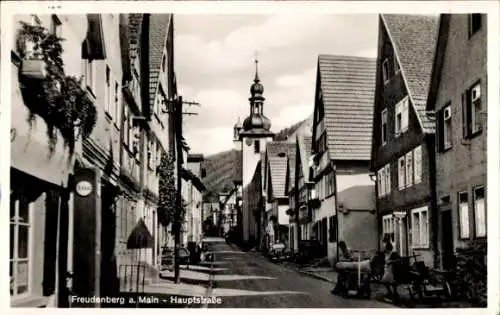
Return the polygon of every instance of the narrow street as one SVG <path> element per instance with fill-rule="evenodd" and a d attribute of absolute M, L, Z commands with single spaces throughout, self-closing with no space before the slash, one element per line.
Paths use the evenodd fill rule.
<path fill-rule="evenodd" d="M 215 243 L 210 246 L 215 255 L 215 259 L 212 269 L 210 296 L 222 298 L 222 305 L 209 305 L 209 307 L 236 308 L 372 308 L 393 308 L 394 306 L 372 300 L 346 299 L 331 294 L 332 285 L 324 281 L 312 278 L 269 261 L 258 252 L 243 252 L 236 246 L 223 243 Z"/>

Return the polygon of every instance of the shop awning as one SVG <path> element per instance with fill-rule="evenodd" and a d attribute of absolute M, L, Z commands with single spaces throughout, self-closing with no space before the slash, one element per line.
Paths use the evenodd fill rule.
<path fill-rule="evenodd" d="M 154 246 L 154 242 L 153 238 L 146 225 L 143 219 L 139 219 L 136 225 L 132 231 L 127 241 L 127 249 L 132 249 L 153 248 Z"/>

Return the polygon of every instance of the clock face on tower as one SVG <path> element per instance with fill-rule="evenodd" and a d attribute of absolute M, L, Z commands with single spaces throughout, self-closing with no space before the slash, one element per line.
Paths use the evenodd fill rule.
<path fill-rule="evenodd" d="M 252 139 L 248 138 L 245 140 L 246 145 L 249 146 L 252 144 Z"/>

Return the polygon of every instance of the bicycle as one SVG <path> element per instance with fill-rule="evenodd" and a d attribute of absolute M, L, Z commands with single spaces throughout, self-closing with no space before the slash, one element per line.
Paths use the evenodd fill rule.
<path fill-rule="evenodd" d="M 446 276 L 449 272 L 427 267 L 424 262 L 416 259 L 422 255 L 413 253 L 413 255 L 407 258 L 414 260 L 413 264 L 409 264 L 408 277 L 409 277 L 408 288 L 412 300 L 415 300 L 417 296 L 421 302 L 426 297 L 436 296 L 448 300 L 452 298 L 452 291 L 450 283 Z"/>

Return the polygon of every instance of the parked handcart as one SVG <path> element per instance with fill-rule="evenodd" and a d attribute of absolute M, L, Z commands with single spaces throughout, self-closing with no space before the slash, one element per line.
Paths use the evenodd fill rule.
<path fill-rule="evenodd" d="M 341 261 L 336 264 L 336 268 L 338 272 L 338 277 L 336 286 L 334 292 L 344 297 L 348 297 L 352 296 L 370 299 L 371 297 L 371 276 L 370 259 L 365 259 L 366 254 L 362 251 L 352 251 L 354 259 L 346 261 Z"/>

